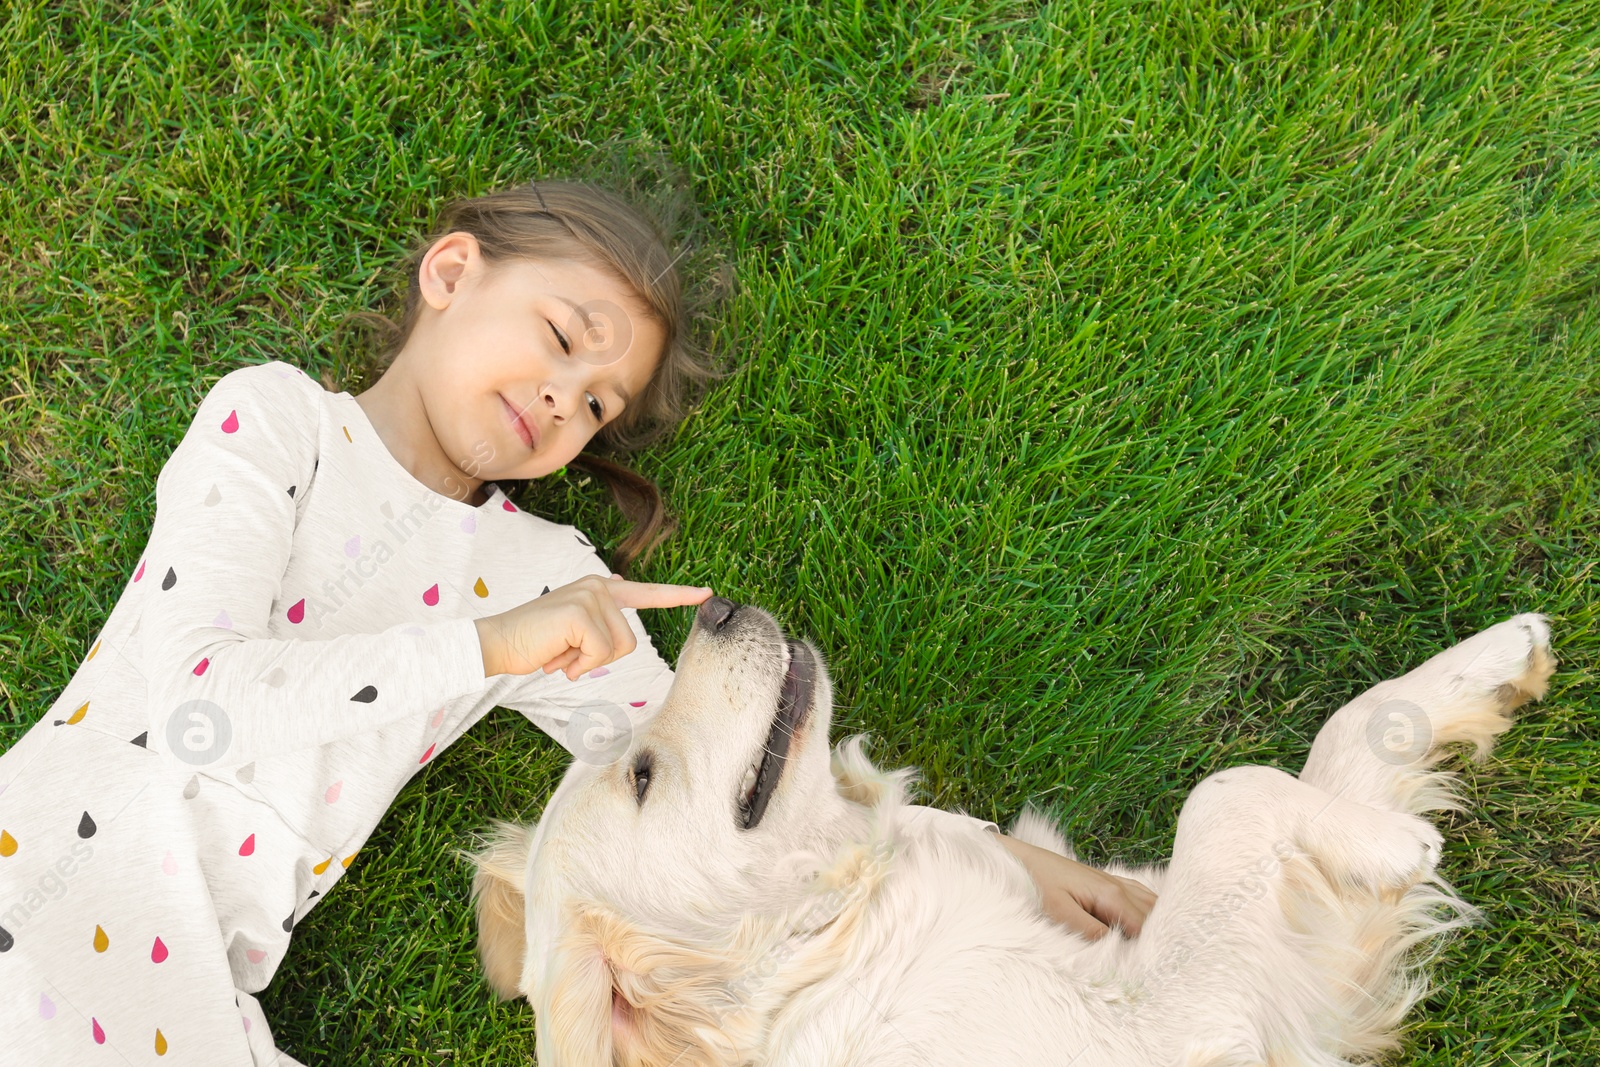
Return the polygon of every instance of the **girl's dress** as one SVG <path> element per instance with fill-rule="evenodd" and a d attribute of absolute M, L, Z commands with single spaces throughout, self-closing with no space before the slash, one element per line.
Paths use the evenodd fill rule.
<path fill-rule="evenodd" d="M 497 704 L 518 709 L 583 759 L 608 760 L 665 695 L 673 677 L 631 608 L 623 611 L 639 642 L 634 652 L 573 682 L 560 673 L 485 677 L 474 618 L 504 611 L 584 575 L 610 572 L 580 532 L 518 510 L 499 490 L 476 508 L 427 489 L 391 455 L 350 393 L 329 393 L 292 364 L 273 362 L 236 369 L 216 382 L 157 480 L 155 522 L 145 550 L 84 662 L 44 718 L 0 757 L 0 1062 L 7 1064 L 295 1064 L 275 1046 L 256 998 L 285 954 L 293 926 L 336 884 L 406 781 Z"/>

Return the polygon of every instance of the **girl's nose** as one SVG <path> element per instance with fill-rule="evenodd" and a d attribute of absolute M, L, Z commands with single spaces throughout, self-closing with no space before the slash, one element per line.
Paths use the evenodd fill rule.
<path fill-rule="evenodd" d="M 563 388 L 553 383 L 547 383 L 540 388 L 540 395 L 546 405 L 559 421 L 564 421 L 572 416 L 575 405 L 574 399 L 577 394 L 572 390 Z"/>

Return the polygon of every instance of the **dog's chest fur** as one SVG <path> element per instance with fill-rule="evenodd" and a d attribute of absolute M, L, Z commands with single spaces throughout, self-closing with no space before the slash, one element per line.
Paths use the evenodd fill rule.
<path fill-rule="evenodd" d="M 1072 1031 L 1105 1025 L 1081 997 L 1062 995 L 1071 988 L 1082 990 L 1119 938 L 1092 944 L 1041 916 L 1031 879 L 990 834 L 971 823 L 928 808 L 901 807 L 897 837 L 887 873 L 864 907 L 859 931 L 831 974 L 795 994 L 771 1023 L 763 1047 L 783 1052 L 755 1061 L 773 1067 L 860 1064 L 966 1065 L 986 1062 L 1069 1063 Z M 1052 1043 L 1041 1047 L 1039 1019 L 1051 1019 Z M 1108 1004 L 1123 992 L 1108 984 L 1103 991 Z M 1016 1027 L 994 1026 L 994 1019 L 1017 1018 Z M 996 1034 L 1015 1047 L 996 1047 Z M 980 1027 L 962 1020 L 985 1019 Z"/>

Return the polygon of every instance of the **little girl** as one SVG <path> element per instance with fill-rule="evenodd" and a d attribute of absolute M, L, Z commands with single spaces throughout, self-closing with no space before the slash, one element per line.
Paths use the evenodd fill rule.
<path fill-rule="evenodd" d="M 697 605 L 710 588 L 633 583 L 611 574 L 581 532 L 518 510 L 498 483 L 550 475 L 596 438 L 623 446 L 681 417 L 686 383 L 706 375 L 689 340 L 676 264 L 648 221 L 624 201 L 593 186 L 548 182 L 452 204 L 413 263 L 405 319 L 384 376 L 359 396 L 328 391 L 296 367 L 277 361 L 227 372 L 212 388 L 157 480 L 155 524 L 123 592 L 79 669 L 44 717 L 0 758 L 0 1062 L 23 1064 L 296 1064 L 276 1047 L 256 997 L 283 958 L 294 926 L 336 884 L 405 782 L 495 705 L 516 708 L 582 758 L 605 760 L 665 695 L 673 677 L 638 620 L 637 608 Z M 1149 903 L 1087 869 L 1011 841 L 1058 917 L 1092 923 L 1078 906 L 1133 928 Z M 584 457 L 609 478 L 654 489 L 622 468 Z"/>

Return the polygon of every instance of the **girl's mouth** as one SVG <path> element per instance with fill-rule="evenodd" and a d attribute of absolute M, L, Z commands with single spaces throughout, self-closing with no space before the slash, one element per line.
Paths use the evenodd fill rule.
<path fill-rule="evenodd" d="M 522 419 L 518 412 L 505 397 L 500 397 L 514 429 L 525 445 L 531 450 L 537 447 L 537 439 L 531 426 Z"/>

